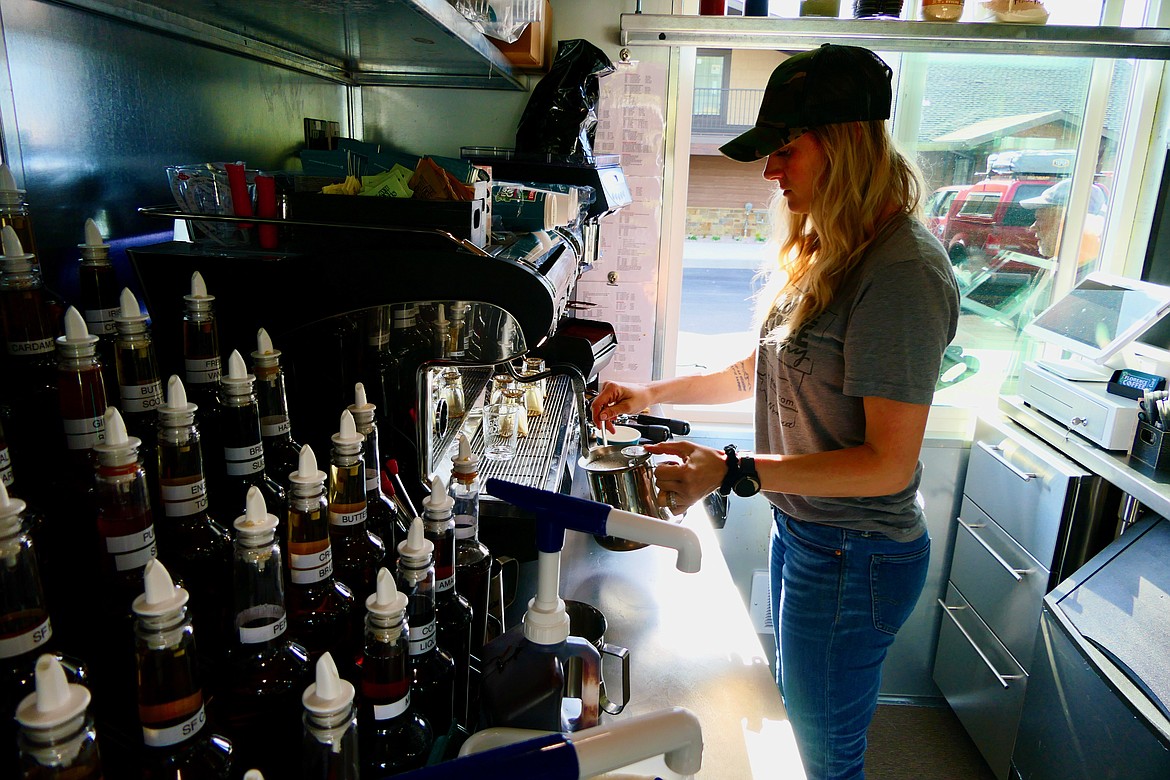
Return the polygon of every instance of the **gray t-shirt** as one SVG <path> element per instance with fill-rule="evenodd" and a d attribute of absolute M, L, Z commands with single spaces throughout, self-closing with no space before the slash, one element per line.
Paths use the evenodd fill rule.
<path fill-rule="evenodd" d="M 959 295 L 947 254 L 937 240 L 918 221 L 906 217 L 886 230 L 839 290 L 829 308 L 782 345 L 760 343 L 756 368 L 756 452 L 763 454 L 806 454 L 858 446 L 865 441 L 864 397 L 872 396 L 916 404 L 931 404 L 945 348 L 955 336 L 959 311 Z M 764 492 L 769 501 L 792 518 L 867 531 L 880 531 L 897 541 L 911 541 L 925 532 L 925 521 L 915 499 L 921 475 L 921 462 L 910 484 L 898 493 L 878 497 L 840 498 Z M 766 334 L 783 320 L 775 310 L 761 331 Z"/>

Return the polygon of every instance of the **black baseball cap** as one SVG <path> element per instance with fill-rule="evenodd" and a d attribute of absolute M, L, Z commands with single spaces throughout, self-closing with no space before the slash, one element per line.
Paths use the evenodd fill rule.
<path fill-rule="evenodd" d="M 774 70 L 769 79 L 755 126 L 719 148 L 723 154 L 736 161 L 751 162 L 766 157 L 806 132 L 809 128 L 838 123 L 889 119 L 891 114 L 892 94 L 892 70 L 880 57 L 865 48 L 824 43 L 820 48 L 791 55 Z"/>

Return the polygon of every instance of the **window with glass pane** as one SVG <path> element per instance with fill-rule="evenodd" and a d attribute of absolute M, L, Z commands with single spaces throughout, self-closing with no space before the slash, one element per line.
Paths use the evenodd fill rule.
<path fill-rule="evenodd" d="M 895 112 L 910 109 L 904 101 L 914 100 L 917 123 L 904 150 L 915 156 L 925 176 L 924 209 L 928 225 L 947 251 L 963 294 L 959 332 L 946 357 L 935 403 L 960 406 L 984 406 L 1001 391 L 1010 392 L 1019 361 L 1032 350 L 1021 334 L 1025 324 L 1048 303 L 1060 264 L 1075 262 L 1077 278 L 1097 267 L 1110 195 L 1117 185 L 1116 155 L 1130 98 L 1134 63 L 1115 61 L 1106 101 L 1104 126 L 1091 128 L 1095 142 L 1081 144 L 1094 60 L 1063 57 L 938 54 L 909 55 L 881 54 L 898 72 Z M 758 284 L 755 271 L 767 257 L 772 186 L 761 178 L 764 163 L 738 164 L 720 157 L 717 147 L 752 125 L 770 71 L 785 56 L 781 52 L 729 51 L 724 92 L 752 92 L 753 107 L 714 125 L 695 100 L 676 372 L 684 374 L 719 368 L 754 347 L 750 297 Z M 1089 193 L 1086 213 L 1069 214 L 1067 206 L 1072 185 Z M 1077 166 L 1077 149 L 1096 149 L 1094 165 Z M 1073 171 L 1091 171 L 1092 183 L 1072 182 Z M 687 415 L 700 420 L 704 411 L 688 407 Z"/>

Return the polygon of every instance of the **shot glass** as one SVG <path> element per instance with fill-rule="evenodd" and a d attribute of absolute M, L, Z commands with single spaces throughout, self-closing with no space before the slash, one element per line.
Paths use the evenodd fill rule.
<path fill-rule="evenodd" d="M 498 403 L 485 406 L 483 417 L 483 429 L 485 445 L 485 457 L 491 460 L 502 461 L 510 460 L 516 456 L 519 427 L 518 415 L 522 408 L 512 403 Z"/>

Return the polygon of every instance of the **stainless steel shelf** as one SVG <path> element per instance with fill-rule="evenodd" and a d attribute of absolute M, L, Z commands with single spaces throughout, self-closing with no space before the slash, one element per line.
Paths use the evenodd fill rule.
<path fill-rule="evenodd" d="M 882 51 L 952 53 L 1009 54 L 1129 59 L 1170 60 L 1170 29 L 977 23 L 954 23 L 887 20 L 851 20 L 847 19 L 664 15 L 624 14 L 620 17 L 621 43 L 628 46 L 691 46 L 707 48 L 809 49 L 829 41 L 858 45 Z"/>
<path fill-rule="evenodd" d="M 57 0 L 60 4 L 107 16 L 201 45 L 230 52 L 352 86 L 390 86 L 459 87 L 516 90 L 527 89 L 500 51 L 446 0 L 250 0 L 231 4 L 214 0 Z"/>

